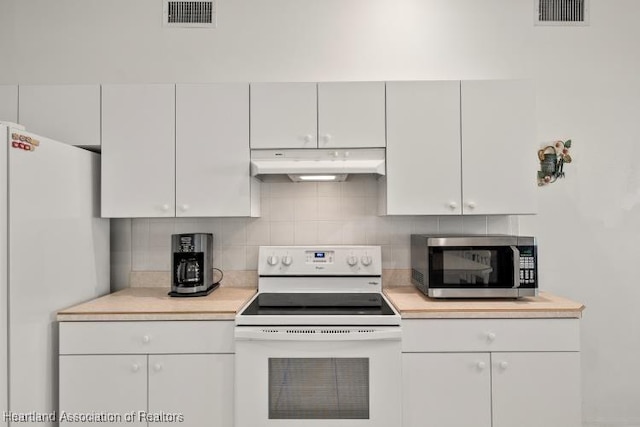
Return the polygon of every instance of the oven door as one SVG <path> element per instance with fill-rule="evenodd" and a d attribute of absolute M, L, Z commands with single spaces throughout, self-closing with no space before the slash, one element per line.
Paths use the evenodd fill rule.
<path fill-rule="evenodd" d="M 236 339 L 236 384 L 235 405 L 236 427 L 278 427 L 282 426 L 335 427 L 385 427 L 401 425 L 401 327 L 334 327 L 238 326 L 235 331 Z"/>

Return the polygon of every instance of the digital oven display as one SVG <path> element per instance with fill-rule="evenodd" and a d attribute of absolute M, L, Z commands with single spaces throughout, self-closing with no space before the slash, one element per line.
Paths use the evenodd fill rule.
<path fill-rule="evenodd" d="M 330 264 L 334 262 L 334 255 L 335 255 L 334 251 L 317 251 L 311 250 L 313 251 L 306 251 L 306 262 L 312 264 Z"/>

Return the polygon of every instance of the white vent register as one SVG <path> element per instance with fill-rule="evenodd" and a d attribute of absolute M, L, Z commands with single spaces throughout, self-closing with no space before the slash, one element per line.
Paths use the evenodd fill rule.
<path fill-rule="evenodd" d="M 536 0 L 535 23 L 538 25 L 580 26 L 588 25 L 589 0 Z"/>
<path fill-rule="evenodd" d="M 166 27 L 206 28 L 216 28 L 216 0 L 175 1 L 168 0 L 164 0 L 163 5 L 163 25 Z"/>

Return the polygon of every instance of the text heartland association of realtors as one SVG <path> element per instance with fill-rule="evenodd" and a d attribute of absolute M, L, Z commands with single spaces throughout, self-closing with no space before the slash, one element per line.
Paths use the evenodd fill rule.
<path fill-rule="evenodd" d="M 45 413 L 35 411 L 20 413 L 22 412 L 3 411 L 2 416 L 3 422 L 22 423 L 64 422 L 71 423 L 120 423 L 149 422 L 180 423 L 184 422 L 184 415 L 180 413 L 176 413 L 158 412 L 154 413 L 143 411 L 133 411 L 125 413 L 95 412 L 72 412 L 62 411 L 58 413 L 54 411 Z"/>

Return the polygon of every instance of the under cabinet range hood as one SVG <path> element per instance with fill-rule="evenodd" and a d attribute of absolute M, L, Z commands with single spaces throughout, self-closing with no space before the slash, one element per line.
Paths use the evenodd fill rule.
<path fill-rule="evenodd" d="M 369 149 L 357 148 L 353 149 L 297 149 L 263 150 L 251 150 L 251 175 L 263 180 L 277 180 L 286 177 L 293 181 L 344 181 L 349 174 L 362 174 L 385 175 L 385 149 L 381 148 Z"/>

